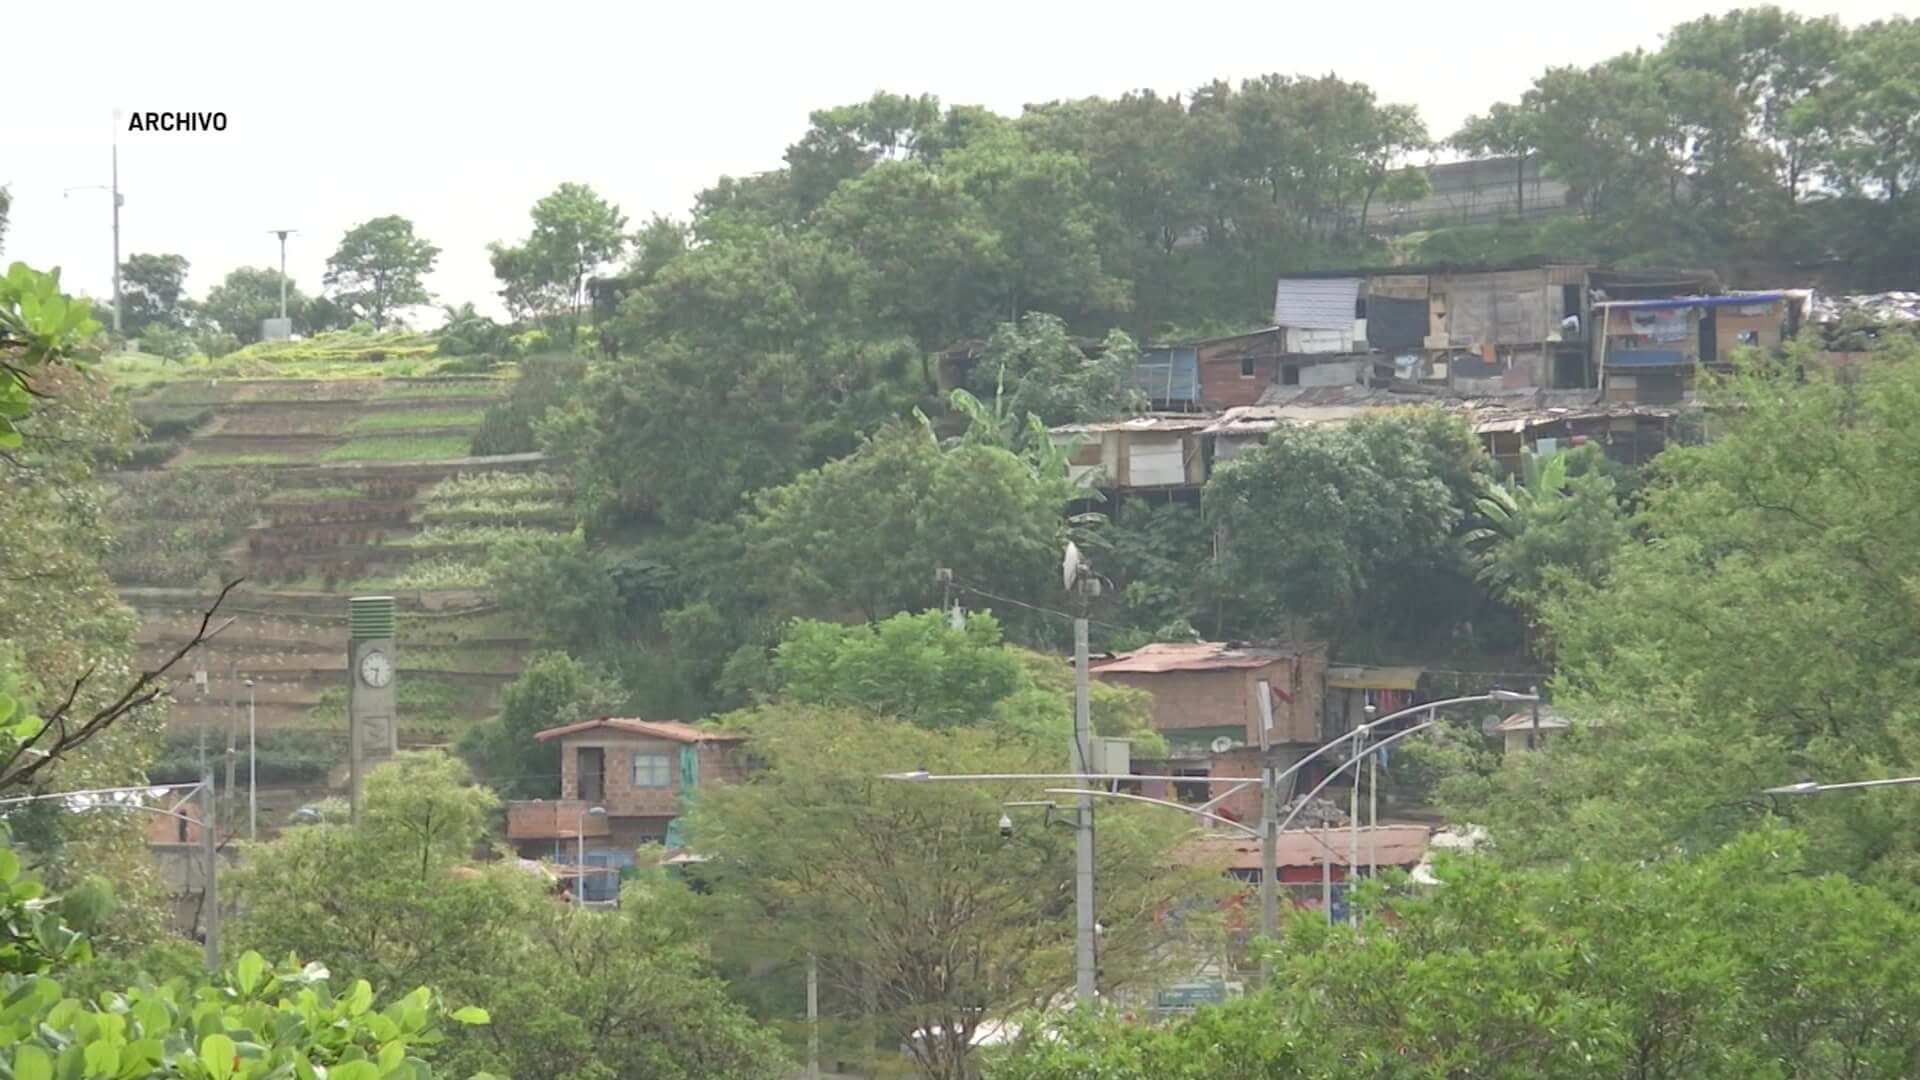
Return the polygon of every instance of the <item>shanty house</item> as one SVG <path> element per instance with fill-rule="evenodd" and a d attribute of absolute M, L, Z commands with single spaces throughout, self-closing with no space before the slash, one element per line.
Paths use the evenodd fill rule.
<path fill-rule="evenodd" d="M 634 850 L 642 844 L 676 844 L 687 798 L 701 787 L 738 781 L 743 765 L 740 754 L 743 736 L 682 723 L 610 717 L 540 731 L 535 738 L 561 744 L 561 791 L 559 800 L 516 801 L 508 805 L 508 839 L 523 857 L 549 857 L 565 865 L 577 864 L 583 837 L 586 866 L 616 868 L 632 866 Z M 613 898 L 596 894 L 613 887 L 612 876 L 587 878 L 587 900 Z"/>
<path fill-rule="evenodd" d="M 1275 747 L 1309 748 L 1320 743 L 1319 717 L 1325 654 L 1321 645 L 1262 647 L 1216 642 L 1155 643 L 1090 664 L 1091 677 L 1145 691 L 1152 697 L 1152 726 L 1169 742 L 1168 774 L 1195 777 L 1258 777 L 1260 726 L 1269 709 L 1273 722 L 1267 738 Z M 1258 815 L 1258 789 L 1248 789 L 1221 804 L 1228 815 L 1243 821 Z M 1147 796 L 1201 803 L 1209 798 L 1208 784 L 1176 785 L 1173 792 L 1142 789 Z M 1260 702 L 1264 683 L 1268 708 Z M 1212 794 L 1224 793 L 1226 787 L 1214 787 Z"/>
<path fill-rule="evenodd" d="M 1123 491 L 1168 491 L 1203 486 L 1210 471 L 1202 434 L 1213 422 L 1211 416 L 1158 414 L 1103 422 L 1063 425 L 1050 430 L 1054 444 L 1068 450 L 1070 474 L 1078 484 Z"/>
<path fill-rule="evenodd" d="M 1606 400 L 1614 402 L 1675 403 L 1685 400 L 1693 391 L 1697 367 L 1726 368 L 1740 348 L 1776 349 L 1797 332 L 1811 296 L 1803 291 L 1776 291 L 1604 301 L 1597 309 L 1605 315 L 1604 331 L 1594 345 Z"/>

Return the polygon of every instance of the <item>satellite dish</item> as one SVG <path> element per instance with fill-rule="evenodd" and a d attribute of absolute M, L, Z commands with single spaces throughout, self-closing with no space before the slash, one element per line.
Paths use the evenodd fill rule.
<path fill-rule="evenodd" d="M 1210 745 L 1211 751 L 1216 754 L 1225 753 L 1235 748 L 1237 742 L 1229 736 L 1222 735 L 1214 739 Z"/>
<path fill-rule="evenodd" d="M 1076 544 L 1069 540 L 1066 546 L 1062 567 L 1063 573 L 1063 588 L 1071 592 L 1081 571 L 1085 565 L 1085 560 Z"/>

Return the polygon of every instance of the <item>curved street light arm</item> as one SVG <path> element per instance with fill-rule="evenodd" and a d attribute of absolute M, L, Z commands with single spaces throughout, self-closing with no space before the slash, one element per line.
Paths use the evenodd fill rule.
<path fill-rule="evenodd" d="M 1046 794 L 1075 795 L 1084 794 L 1160 806 L 1201 817 L 1233 829 L 1251 838 L 1258 839 L 1262 833 L 1233 820 L 1187 805 L 1172 801 L 1125 793 L 1082 789 L 1062 789 L 1046 789 Z"/>
<path fill-rule="evenodd" d="M 1354 757 L 1339 764 L 1301 800 L 1280 824 L 1277 831 L 1283 831 L 1315 797 L 1342 773 L 1363 759 Z M 1436 725 L 1440 721 L 1435 717 L 1391 735 L 1373 746 L 1374 750 L 1382 749 L 1406 737 Z"/>

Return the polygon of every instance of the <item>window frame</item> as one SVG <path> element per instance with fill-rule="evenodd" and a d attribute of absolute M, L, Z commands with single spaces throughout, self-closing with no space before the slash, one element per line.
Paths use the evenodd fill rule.
<path fill-rule="evenodd" d="M 630 783 L 633 788 L 641 790 L 662 790 L 671 789 L 674 785 L 675 764 L 672 753 L 656 751 L 635 751 L 630 754 L 629 771 Z M 644 762 L 650 765 L 657 760 L 661 765 L 660 774 L 663 782 L 655 783 L 642 780 L 640 773 L 640 767 Z"/>

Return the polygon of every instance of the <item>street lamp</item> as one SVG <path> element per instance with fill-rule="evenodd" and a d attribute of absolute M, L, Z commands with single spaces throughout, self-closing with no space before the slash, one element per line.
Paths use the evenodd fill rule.
<path fill-rule="evenodd" d="M 248 778 L 249 842 L 257 842 L 257 748 L 255 680 L 249 676 L 242 684 L 248 689 L 248 742 L 249 764 Z"/>
<path fill-rule="evenodd" d="M 1920 783 L 1920 776 L 1911 776 L 1861 781 L 1825 784 L 1814 781 L 1805 781 L 1789 785 L 1764 789 L 1763 793 L 1773 795 L 1809 795 L 1830 791 L 1859 789 L 1905 785 Z"/>
<path fill-rule="evenodd" d="M 0 799 L 0 808 L 48 800 L 61 800 L 71 811 L 105 807 L 138 810 L 174 819 L 188 825 L 198 825 L 201 830 L 200 842 L 205 868 L 202 906 L 207 914 L 203 945 L 205 965 L 209 971 L 219 971 L 220 910 L 217 886 L 216 804 L 212 769 L 203 765 L 201 782 L 194 785 L 159 785 L 78 790 Z M 158 793 L 185 791 L 171 809 L 162 809 L 129 799 L 154 797 Z M 196 819 L 178 810 L 197 795 L 201 803 L 201 815 Z"/>
<path fill-rule="evenodd" d="M 1369 721 L 1333 739 L 1280 771 L 1266 770 L 1259 777 L 1182 777 L 1135 774 L 1059 773 L 932 774 L 924 767 L 910 771 L 882 774 L 881 779 L 910 782 L 956 782 L 1062 780 L 1079 782 L 1161 780 L 1171 782 L 1232 785 L 1228 790 L 1195 808 L 1175 803 L 1181 811 L 1215 819 L 1212 809 L 1226 798 L 1256 784 L 1269 793 L 1278 793 L 1282 784 L 1309 763 L 1350 742 L 1356 748 L 1380 726 L 1416 713 L 1429 713 L 1429 719 L 1386 737 L 1373 747 L 1376 751 L 1438 723 L 1438 709 L 1455 705 L 1492 702 L 1538 702 L 1538 695 L 1496 688 L 1483 694 L 1458 696 L 1415 705 Z M 1357 751 L 1338 765 L 1282 819 L 1276 823 L 1277 799 L 1263 799 L 1263 863 L 1261 887 L 1263 936 L 1272 937 L 1277 933 L 1277 870 L 1274 844 L 1266 839 L 1285 831 L 1306 806 L 1338 776 L 1361 761 Z M 1103 794 L 1096 791 L 1082 791 L 1083 795 Z M 1137 797 L 1129 801 L 1152 801 Z"/>
<path fill-rule="evenodd" d="M 584 896 L 586 880 L 585 845 L 584 821 L 587 816 L 604 818 L 607 814 L 605 807 L 596 805 L 582 810 L 577 817 L 576 835 L 578 860 L 576 866 L 575 907 L 580 908 L 584 907 Z"/>

